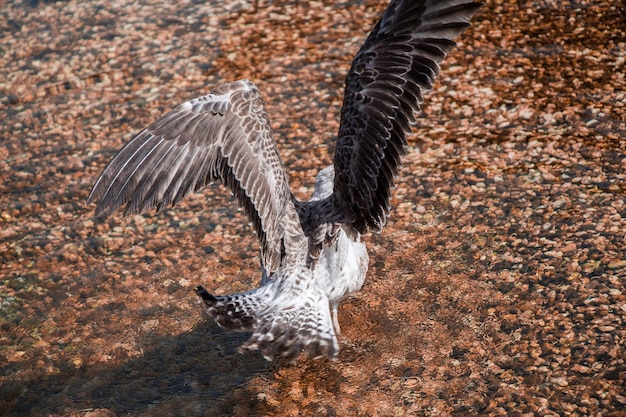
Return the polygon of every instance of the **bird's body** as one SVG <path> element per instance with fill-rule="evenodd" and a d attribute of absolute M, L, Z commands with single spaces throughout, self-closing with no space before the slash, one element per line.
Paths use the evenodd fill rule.
<path fill-rule="evenodd" d="M 352 236 L 341 227 L 331 243 L 323 247 L 317 259 L 312 263 L 310 258 L 309 239 L 303 232 L 300 223 L 300 218 L 292 203 L 284 216 L 286 240 L 289 248 L 283 264 L 271 275 L 264 273 L 260 287 L 247 292 L 221 297 L 214 297 L 200 286 L 196 292 L 202 297 L 210 313 L 223 328 L 240 331 L 245 330 L 253 331 L 251 338 L 243 345 L 242 349 L 260 350 L 267 359 L 272 358 L 278 354 L 294 358 L 303 348 L 311 355 L 334 357 L 339 350 L 337 335 L 340 331 L 336 312 L 341 301 L 362 287 L 368 267 L 368 253 L 357 232 Z M 328 197 L 332 192 L 334 173 L 331 165 L 318 173 L 315 189 L 311 201 L 318 201 Z"/>
<path fill-rule="evenodd" d="M 210 94 L 185 102 L 142 131 L 113 158 L 95 184 L 88 201 L 99 199 L 96 214 L 108 215 L 125 204 L 125 213 L 137 213 L 174 204 L 213 181 L 219 180 L 234 193 L 260 240 L 263 274 L 260 286 L 248 292 L 215 297 L 201 287 L 196 288 L 210 314 L 223 328 L 239 331 L 252 331 L 252 336 L 241 348 L 260 351 L 268 360 L 278 355 L 295 358 L 302 350 L 313 356 L 335 357 L 339 349 L 337 338 L 339 327 L 336 316 L 339 303 L 363 286 L 369 258 L 360 237 L 371 230 L 381 230 L 388 216 L 390 191 L 406 145 L 406 135 L 415 119 L 424 92 L 431 89 L 441 62 L 480 5 L 469 0 L 393 0 L 355 58 L 347 78 L 334 164 L 319 171 L 312 198 L 306 202 L 296 200 L 290 191 L 286 172 L 280 159 L 260 94 L 253 82 L 242 80 L 220 85 Z"/>

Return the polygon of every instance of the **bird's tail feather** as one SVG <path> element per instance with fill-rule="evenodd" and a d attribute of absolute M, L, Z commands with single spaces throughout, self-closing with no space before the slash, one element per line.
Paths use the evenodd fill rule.
<path fill-rule="evenodd" d="M 331 317 L 328 299 L 325 294 L 317 291 L 308 291 L 305 299 L 288 291 L 277 295 L 275 291 L 268 290 L 269 283 L 251 291 L 223 296 L 213 296 L 200 286 L 196 288 L 196 293 L 201 297 L 208 312 L 222 328 L 234 331 L 253 331 L 251 336 L 238 350 L 258 350 L 266 359 L 271 360 L 277 357 L 284 357 L 294 361 L 302 351 L 313 357 L 336 358 L 339 348 Z"/>

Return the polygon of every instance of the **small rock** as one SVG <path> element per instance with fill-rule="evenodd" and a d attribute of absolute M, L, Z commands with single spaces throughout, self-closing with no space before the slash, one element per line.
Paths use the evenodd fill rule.
<path fill-rule="evenodd" d="M 615 330 L 615 326 L 607 325 L 600 325 L 602 326 L 598 326 L 598 328 L 600 331 L 605 333 L 612 332 Z"/>
<path fill-rule="evenodd" d="M 626 260 L 611 260 L 608 265 L 609 268 L 614 269 L 626 268 Z"/>

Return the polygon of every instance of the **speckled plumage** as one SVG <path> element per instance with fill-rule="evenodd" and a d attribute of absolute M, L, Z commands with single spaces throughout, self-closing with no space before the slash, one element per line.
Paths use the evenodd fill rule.
<path fill-rule="evenodd" d="M 154 207 L 158 209 L 175 204 L 188 194 L 199 190 L 212 181 L 220 180 L 234 193 L 260 240 L 264 273 L 259 287 L 248 292 L 215 297 L 199 286 L 197 290 L 211 316 L 225 329 L 253 332 L 241 349 L 259 350 L 268 360 L 278 355 L 294 358 L 303 350 L 313 356 L 335 357 L 339 349 L 337 338 L 339 328 L 336 316 L 339 303 L 362 286 L 367 270 L 368 256 L 360 235 L 383 227 L 389 214 L 390 193 L 406 144 L 406 136 L 423 99 L 423 93 L 431 89 L 441 61 L 455 44 L 454 40 L 467 26 L 480 4 L 466 0 L 417 1 L 393 0 L 355 57 L 348 75 L 334 162 L 318 174 L 312 199 L 306 202 L 297 201 L 290 191 L 286 172 L 280 159 L 260 93 L 254 84 L 245 80 L 220 85 L 210 94 L 185 102 L 142 131 L 113 158 L 94 185 L 87 202 L 98 200 L 96 215 L 109 215 L 124 205 L 124 214 L 142 212 Z"/>

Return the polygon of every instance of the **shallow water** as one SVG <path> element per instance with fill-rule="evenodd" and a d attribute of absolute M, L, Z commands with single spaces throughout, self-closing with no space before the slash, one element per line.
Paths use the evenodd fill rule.
<path fill-rule="evenodd" d="M 247 397 L 244 386 L 251 376 L 268 373 L 271 364 L 257 356 L 236 354 L 236 347 L 246 339 L 242 336 L 227 335 L 216 327 L 202 323 L 188 332 L 169 336 L 146 334 L 137 342 L 142 345 L 141 354 L 134 358 L 111 365 L 76 367 L 70 363 L 58 362 L 59 370 L 53 374 L 3 387 L 17 391 L 29 390 L 11 410 L 14 415 L 64 415 L 69 412 L 73 415 L 86 415 L 91 410 L 105 410 L 116 415 L 229 415 L 232 411 L 233 404 L 239 402 L 238 396 Z"/>
<path fill-rule="evenodd" d="M 302 360 L 295 365 L 265 362 L 259 355 L 236 352 L 247 335 L 226 333 L 207 319 L 192 289 L 197 283 L 221 294 L 250 289 L 260 280 L 257 243 L 229 195 L 217 185 L 162 213 L 98 220 L 84 203 L 94 180 L 110 157 L 138 130 L 184 99 L 206 93 L 215 83 L 248 77 L 262 90 L 295 195 L 306 197 L 318 169 L 329 163 L 341 100 L 343 78 L 366 30 L 384 8 L 384 2 L 263 2 L 256 13 L 244 2 L 11 2 L 0 7 L 0 109 L 4 115 L 0 139 L 0 414 L 17 416 L 296 415 L 563 415 L 610 415 L 624 409 L 625 221 L 626 101 L 623 69 L 626 25 L 621 2 L 546 2 L 489 2 L 444 65 L 435 91 L 429 94 L 394 194 L 392 218 L 382 234 L 366 238 L 372 261 L 364 289 L 340 308 L 341 350 L 338 362 Z"/>

